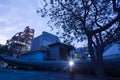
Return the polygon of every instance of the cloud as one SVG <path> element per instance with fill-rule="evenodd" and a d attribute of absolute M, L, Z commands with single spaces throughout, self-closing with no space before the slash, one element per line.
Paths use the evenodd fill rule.
<path fill-rule="evenodd" d="M 9 39 L 13 36 L 18 32 L 23 31 L 26 26 L 31 26 L 29 27 L 35 29 L 35 37 L 39 35 L 44 31 L 48 31 L 47 32 L 55 34 L 55 31 L 51 31 L 50 27 L 48 27 L 47 22 L 49 18 L 50 17 L 42 18 L 41 18 L 39 14 L 36 13 L 36 10 L 44 3 L 41 3 L 41 0 L 0 0 L 0 43 L 4 44 L 7 42 L 5 41 Z M 76 43 L 74 44 L 78 47 L 84 44 L 80 44 Z"/>
<path fill-rule="evenodd" d="M 0 35 L 0 44 L 6 44 L 6 39 L 7 41 L 8 37 L 4 35 Z"/>
<path fill-rule="evenodd" d="M 0 0 L 0 11 L 1 9 L 0 14 L 0 41 L 4 43 L 5 43 L 7 39 L 11 38 L 14 34 L 18 32 L 23 31 L 26 26 L 30 26 L 31 28 L 35 29 L 35 37 L 39 35 L 44 31 L 46 31 L 50 32 L 50 28 L 47 26 L 47 22 L 48 18 L 41 18 L 40 15 L 36 13 L 36 11 L 38 7 L 39 3 L 38 4 L 38 0 Z"/>

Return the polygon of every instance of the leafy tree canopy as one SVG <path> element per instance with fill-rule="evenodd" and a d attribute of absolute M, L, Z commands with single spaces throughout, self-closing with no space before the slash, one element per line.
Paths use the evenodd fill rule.
<path fill-rule="evenodd" d="M 44 7 L 39 11 L 43 14 L 41 16 L 43 17 L 47 15 L 51 17 L 50 18 L 49 23 L 51 27 L 52 24 L 52 28 L 58 29 L 62 29 L 64 31 L 58 31 L 58 33 L 61 33 L 63 38 L 71 42 L 72 41 L 74 40 L 81 41 L 88 39 L 89 36 L 92 36 L 93 44 L 96 45 L 104 44 L 105 47 L 107 44 L 112 42 L 118 39 L 120 28 L 119 24 L 120 16 L 120 1 L 118 0 L 50 0 L 50 4 L 47 0 L 44 0 L 45 4 Z"/>

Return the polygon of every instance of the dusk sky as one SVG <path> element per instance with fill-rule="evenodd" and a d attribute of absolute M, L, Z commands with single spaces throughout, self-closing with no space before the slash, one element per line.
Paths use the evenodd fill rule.
<path fill-rule="evenodd" d="M 36 12 L 36 11 L 42 3 L 39 2 L 42 0 L 0 0 L 0 42 L 1 44 L 5 44 L 7 39 L 9 39 L 18 32 L 23 31 L 26 26 L 31 26 L 29 27 L 35 29 L 35 37 L 39 35 L 44 31 L 47 31 L 52 33 L 54 33 L 49 30 L 51 30 L 47 25 L 47 23 L 46 25 L 48 19 L 44 18 L 41 18 L 39 13 L 38 15 Z"/>
<path fill-rule="evenodd" d="M 31 26 L 29 27 L 35 29 L 35 37 L 38 36 L 44 31 L 51 32 L 49 33 L 55 34 L 55 31 L 51 31 L 50 27 L 48 27 L 47 22 L 48 18 L 41 18 L 39 13 L 38 15 L 36 12 L 37 8 L 38 10 L 40 6 L 41 8 L 41 4 L 42 6 L 43 4 L 42 0 L 0 0 L 0 42 L 1 44 L 5 44 L 7 42 L 5 41 L 9 39 L 18 32 L 23 31 L 26 26 Z M 78 45 L 76 46 L 82 46 L 80 45 L 76 44 Z"/>

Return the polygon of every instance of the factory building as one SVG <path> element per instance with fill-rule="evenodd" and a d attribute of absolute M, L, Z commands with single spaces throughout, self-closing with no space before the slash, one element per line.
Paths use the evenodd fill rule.
<path fill-rule="evenodd" d="M 7 45 L 9 50 L 11 51 L 11 56 L 15 57 L 19 57 L 19 59 L 39 61 L 48 60 L 67 60 L 68 57 L 70 52 L 73 48 L 72 46 L 64 44 L 65 43 L 61 43 L 59 37 L 56 36 L 47 32 L 44 32 L 39 36 L 35 38 L 34 37 L 34 29 L 30 29 L 28 25 L 23 32 L 19 32 L 14 35 L 9 41 L 8 39 L 6 45 Z"/>
<path fill-rule="evenodd" d="M 41 33 L 43 34 L 37 37 L 32 40 L 32 45 L 31 50 L 34 51 L 32 50 L 37 50 L 43 47 L 44 45 L 44 47 L 48 47 L 48 45 L 53 44 L 61 41 L 60 40 L 57 36 L 56 36 L 47 32 L 43 31 L 45 32 Z"/>
<path fill-rule="evenodd" d="M 30 29 L 28 25 L 23 32 L 19 32 L 14 35 L 9 41 L 8 39 L 6 45 L 8 45 L 8 49 L 10 49 L 12 53 L 11 55 L 14 56 L 18 56 L 19 54 L 23 54 L 30 50 L 31 48 L 31 43 L 34 36 L 34 29 Z"/>
<path fill-rule="evenodd" d="M 73 48 L 73 46 L 68 45 L 61 43 L 58 37 L 54 35 L 47 32 L 43 32 L 42 35 L 41 35 L 37 37 L 32 40 L 32 44 L 31 51 L 27 53 L 20 56 L 19 58 L 22 59 L 32 61 L 37 61 L 35 62 L 40 61 L 48 60 L 50 61 L 54 61 L 58 60 L 56 61 L 60 60 L 58 61 L 63 60 L 67 60 L 70 52 Z"/>

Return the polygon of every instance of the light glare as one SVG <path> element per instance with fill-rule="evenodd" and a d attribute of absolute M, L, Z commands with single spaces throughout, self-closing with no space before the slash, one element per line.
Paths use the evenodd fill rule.
<path fill-rule="evenodd" d="M 71 66 L 75 65 L 74 64 L 73 61 L 70 61 L 69 64 Z"/>

